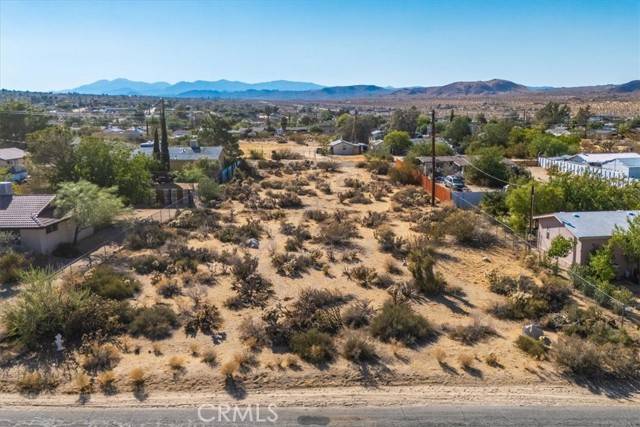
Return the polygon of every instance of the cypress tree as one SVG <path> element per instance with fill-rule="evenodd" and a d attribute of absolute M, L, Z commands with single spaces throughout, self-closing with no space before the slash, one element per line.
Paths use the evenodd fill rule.
<path fill-rule="evenodd" d="M 161 114 L 160 118 L 161 132 L 161 160 L 165 171 L 169 172 L 170 168 L 170 158 L 169 151 L 167 130 L 165 112 L 164 98 L 161 102 Z"/>
<path fill-rule="evenodd" d="M 161 159 L 160 147 L 159 138 L 158 128 L 156 127 L 154 131 L 153 155 L 154 159 L 160 161 Z"/>

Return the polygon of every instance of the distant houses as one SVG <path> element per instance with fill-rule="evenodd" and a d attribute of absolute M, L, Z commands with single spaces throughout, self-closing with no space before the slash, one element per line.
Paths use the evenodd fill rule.
<path fill-rule="evenodd" d="M 573 248 L 567 256 L 559 259 L 559 263 L 566 267 L 576 264 L 583 264 L 587 263 L 591 254 L 606 244 L 613 234 L 616 228 L 627 229 L 629 222 L 640 215 L 640 211 L 594 211 L 592 212 L 558 212 L 535 216 L 534 219 L 537 223 L 537 247 L 542 252 L 546 252 L 550 249 L 552 242 L 556 237 L 561 236 L 574 242 Z M 614 262 L 620 275 L 630 276 L 635 265 L 629 265 L 621 251 L 614 251 Z"/>
<path fill-rule="evenodd" d="M 539 157 L 538 161 L 539 165 L 547 169 L 551 168 L 555 168 L 562 172 L 577 174 L 591 173 L 606 179 L 640 179 L 640 154 L 636 153 L 581 153 L 574 155 L 569 155 L 547 158 L 543 157 Z"/>
<path fill-rule="evenodd" d="M 368 144 L 350 142 L 342 139 L 338 139 L 329 143 L 330 153 L 334 155 L 354 155 L 361 154 L 367 151 L 368 147 Z"/>
<path fill-rule="evenodd" d="M 15 182 L 23 182 L 28 176 L 28 174 L 24 162 L 26 155 L 25 151 L 18 148 L 4 148 L 0 150 L 0 168 L 7 169 L 10 175 L 11 180 Z"/>
<path fill-rule="evenodd" d="M 59 218 L 55 216 L 53 204 L 56 195 L 13 195 L 11 182 L 0 182 L 0 231 L 6 231 L 20 234 L 21 247 L 39 254 L 51 254 L 61 243 L 70 243 L 74 242 L 75 224 L 72 218 L 68 217 Z M 78 239 L 82 239 L 94 233 L 92 228 L 87 228 L 79 231 Z"/>
<path fill-rule="evenodd" d="M 169 156 L 172 169 L 180 169 L 203 159 L 220 162 L 220 164 L 224 163 L 224 151 L 222 146 L 199 146 L 196 141 L 192 141 L 191 146 L 169 146 Z M 144 143 L 134 152 L 153 157 L 153 144 Z"/>

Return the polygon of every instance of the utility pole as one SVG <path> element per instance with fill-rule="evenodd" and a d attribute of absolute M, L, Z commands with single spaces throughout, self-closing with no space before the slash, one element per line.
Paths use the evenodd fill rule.
<path fill-rule="evenodd" d="M 431 130 L 432 152 L 432 161 L 431 194 L 431 204 L 434 208 L 436 204 L 435 200 L 436 182 L 436 153 L 435 134 L 436 130 L 435 125 L 435 111 L 436 110 L 432 109 L 431 116 Z"/>
<path fill-rule="evenodd" d="M 530 208 L 529 229 L 529 236 L 531 236 L 533 231 L 533 222 L 534 210 L 534 206 L 535 188 L 534 183 L 531 184 L 530 201 Z"/>

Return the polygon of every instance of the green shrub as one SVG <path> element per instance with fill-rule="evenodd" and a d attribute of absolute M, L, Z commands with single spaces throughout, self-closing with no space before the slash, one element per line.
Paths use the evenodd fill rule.
<path fill-rule="evenodd" d="M 206 303 L 198 306 L 189 314 L 184 327 L 186 334 L 190 336 L 196 336 L 199 331 L 206 335 L 211 335 L 222 326 L 222 318 L 219 310 L 215 305 Z"/>
<path fill-rule="evenodd" d="M 342 318 L 345 324 L 346 325 L 352 328 L 359 328 L 368 325 L 373 315 L 373 310 L 371 307 L 369 302 L 360 300 L 361 301 L 356 301 L 347 307 L 342 314 Z"/>
<path fill-rule="evenodd" d="M 208 177 L 201 177 L 198 182 L 198 196 L 202 202 L 207 203 L 220 199 L 221 195 L 221 191 L 220 186 L 216 181 Z"/>
<path fill-rule="evenodd" d="M 580 375 L 593 375 L 602 371 L 602 364 L 600 352 L 595 344 L 580 339 L 576 337 L 564 337 L 559 339 L 554 348 L 553 354 L 555 362 L 561 367 L 573 374 Z"/>
<path fill-rule="evenodd" d="M 167 268 L 168 264 L 166 259 L 152 255 L 145 255 L 138 257 L 134 258 L 131 262 L 132 267 L 136 273 L 143 275 L 150 274 L 154 272 L 164 272 Z"/>
<path fill-rule="evenodd" d="M 27 259 L 22 255 L 12 251 L 10 251 L 0 255 L 0 284 L 10 284 L 18 281 L 23 270 L 27 265 Z"/>
<path fill-rule="evenodd" d="M 125 240 L 125 246 L 133 250 L 146 249 L 144 248 L 153 249 L 162 246 L 166 241 L 170 235 L 167 231 L 163 230 L 162 225 L 157 221 L 141 221 L 135 223 L 129 231 Z"/>
<path fill-rule="evenodd" d="M 140 283 L 128 274 L 119 272 L 115 270 L 111 267 L 106 265 L 100 265 L 94 269 L 90 276 L 84 281 L 84 285 L 94 293 L 104 298 L 116 300 L 121 300 L 133 297 L 140 289 Z"/>
<path fill-rule="evenodd" d="M 427 319 L 414 312 L 412 308 L 406 303 L 397 303 L 389 300 L 384 303 L 381 311 L 371 320 L 371 333 L 383 341 L 389 341 L 393 339 L 403 342 L 408 345 L 412 345 L 418 341 L 435 335 L 435 331 Z"/>
<path fill-rule="evenodd" d="M 467 345 L 472 345 L 490 336 L 496 335 L 496 332 L 494 328 L 486 324 L 482 323 L 476 319 L 474 322 L 468 325 L 459 325 L 452 328 L 449 332 L 449 336 L 450 338 L 461 342 Z"/>
<path fill-rule="evenodd" d="M 64 288 L 56 287 L 48 280 L 38 280 L 27 285 L 12 302 L 7 303 L 2 315 L 2 321 L 9 339 L 31 350 L 43 348 L 50 349 L 54 338 L 59 332 L 63 337 L 67 346 L 77 344 L 85 334 L 89 335 L 100 331 L 106 335 L 117 334 L 128 320 L 128 303 L 112 303 L 104 300 L 86 290 L 79 290 L 72 287 Z"/>
<path fill-rule="evenodd" d="M 534 339 L 530 337 L 524 335 L 520 335 L 516 340 L 515 345 L 521 350 L 533 357 L 539 360 L 545 359 L 548 350 L 542 342 Z"/>
<path fill-rule="evenodd" d="M 151 307 L 146 307 L 138 309 L 129 327 L 130 333 L 135 336 L 141 336 L 154 340 L 166 338 L 170 336 L 173 330 L 177 328 L 179 323 L 176 315 L 169 306 L 157 304 Z"/>
<path fill-rule="evenodd" d="M 412 275 L 414 284 L 422 293 L 429 295 L 437 295 L 443 292 L 446 287 L 446 282 L 440 274 L 434 272 L 435 259 L 433 258 L 432 251 L 429 247 L 422 245 L 416 245 L 414 244 L 409 253 L 408 258 L 408 268 Z"/>
<path fill-rule="evenodd" d="M 311 363 L 318 364 L 332 360 L 335 352 L 331 336 L 316 329 L 312 329 L 305 332 L 300 332 L 294 333 L 291 339 L 290 344 L 292 351 L 303 359 Z"/>

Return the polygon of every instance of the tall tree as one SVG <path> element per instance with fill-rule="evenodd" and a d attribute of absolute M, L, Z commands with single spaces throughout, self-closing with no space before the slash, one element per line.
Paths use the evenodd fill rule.
<path fill-rule="evenodd" d="M 390 128 L 393 130 L 405 131 L 411 136 L 415 134 L 418 122 L 419 113 L 416 107 L 412 106 L 411 108 L 407 109 L 398 109 L 393 112 L 391 117 L 390 124 Z"/>
<path fill-rule="evenodd" d="M 30 105 L 23 102 L 11 100 L 5 103 L 0 104 L 0 139 L 10 140 L 10 145 L 15 145 L 15 142 L 22 142 L 27 134 L 40 130 L 45 128 L 50 117 L 44 114 L 35 112 Z"/>
<path fill-rule="evenodd" d="M 54 185 L 60 182 L 75 180 L 76 176 L 74 171 L 75 159 L 75 154 L 72 142 L 74 137 L 68 129 L 60 126 L 53 126 L 31 133 L 27 137 L 27 149 L 31 155 L 31 159 L 38 173 L 42 173 L 44 177 L 49 183 Z"/>
<path fill-rule="evenodd" d="M 626 230 L 617 226 L 610 241 L 613 246 L 621 249 L 626 259 L 635 264 L 634 275 L 638 281 L 640 278 L 640 217 L 636 217 L 629 221 Z"/>
<path fill-rule="evenodd" d="M 170 171 L 170 158 L 168 140 L 167 127 L 165 113 L 165 107 L 164 98 L 161 101 L 161 115 L 160 119 L 161 131 L 161 159 L 164 171 Z"/>
<path fill-rule="evenodd" d="M 224 159 L 227 164 L 233 163 L 242 155 L 237 138 L 230 133 L 231 127 L 230 123 L 222 117 L 212 114 L 208 114 L 202 122 L 202 127 L 199 133 L 199 141 L 202 145 L 211 146 L 222 146 L 224 151 Z"/>
<path fill-rule="evenodd" d="M 288 124 L 288 119 L 286 116 L 282 116 L 280 123 L 282 128 L 283 132 L 286 131 Z"/>
<path fill-rule="evenodd" d="M 101 188 L 94 184 L 84 181 L 78 182 L 69 182 L 61 184 L 53 203 L 56 208 L 57 214 L 61 216 L 70 215 L 74 221 L 75 225 L 73 245 L 76 246 L 79 233 L 81 229 L 89 227 L 94 227 L 111 223 L 123 210 L 123 203 L 115 194 L 116 188 Z"/>
<path fill-rule="evenodd" d="M 561 105 L 556 102 L 548 102 L 544 107 L 536 112 L 536 120 L 543 125 L 547 127 L 557 124 L 565 123 L 570 117 L 570 108 L 566 105 Z"/>
<path fill-rule="evenodd" d="M 392 131 L 384 137 L 383 145 L 387 148 L 392 155 L 404 155 L 407 151 L 412 145 L 410 137 L 408 133 L 404 131 Z"/>
<path fill-rule="evenodd" d="M 160 145 L 159 138 L 158 128 L 156 127 L 154 131 L 153 155 L 154 159 L 160 161 L 161 159 Z"/>

